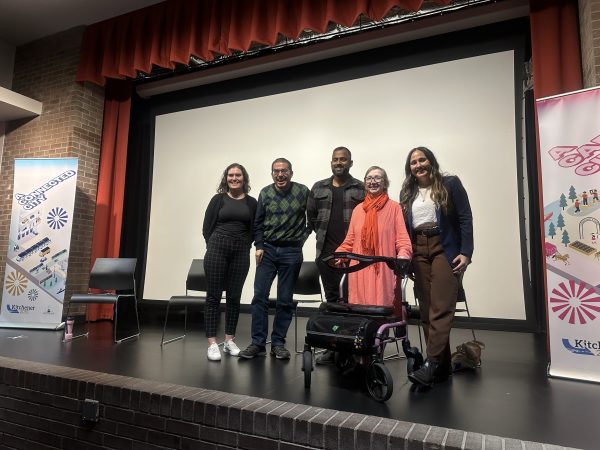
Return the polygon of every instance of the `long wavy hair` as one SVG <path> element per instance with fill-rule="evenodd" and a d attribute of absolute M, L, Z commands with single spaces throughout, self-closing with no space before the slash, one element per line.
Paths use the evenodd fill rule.
<path fill-rule="evenodd" d="M 429 161 L 431 168 L 429 176 L 431 181 L 431 196 L 436 205 L 446 214 L 449 206 L 448 193 L 443 183 L 443 174 L 440 170 L 438 161 L 432 151 L 425 147 L 420 146 L 412 149 L 407 156 L 405 166 L 405 179 L 401 188 L 400 203 L 403 209 L 406 210 L 410 207 L 413 201 L 417 196 L 419 187 L 416 178 L 412 173 L 410 163 L 413 153 L 417 151 L 421 151 Z"/>
<path fill-rule="evenodd" d="M 243 177 L 243 183 L 242 188 L 244 193 L 247 194 L 251 191 L 249 176 L 245 168 L 241 164 L 237 163 L 233 163 L 226 167 L 226 168 L 223 172 L 221 180 L 216 193 L 222 194 L 228 192 L 229 188 L 227 182 L 227 175 L 229 170 L 233 168 L 237 168 L 241 170 Z"/>

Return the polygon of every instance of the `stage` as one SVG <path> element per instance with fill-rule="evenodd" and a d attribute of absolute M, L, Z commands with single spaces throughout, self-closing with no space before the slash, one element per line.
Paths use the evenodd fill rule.
<path fill-rule="evenodd" d="M 486 343 L 482 368 L 476 371 L 455 374 L 450 381 L 439 385 L 427 392 L 411 392 L 406 376 L 405 360 L 385 361 L 394 378 L 394 393 L 386 403 L 378 403 L 369 396 L 362 378 L 345 378 L 332 366 L 317 366 L 313 372 L 311 389 L 303 388 L 302 356 L 298 355 L 287 361 L 276 360 L 268 355 L 251 360 L 242 360 L 225 354 L 220 362 L 209 362 L 206 357 L 206 342 L 200 315 L 194 315 L 189 325 L 192 330 L 184 340 L 171 343 L 161 348 L 162 323 L 157 318 L 147 316 L 142 319 L 142 334 L 139 338 L 116 345 L 112 343 L 112 323 L 104 322 L 90 324 L 90 337 L 62 343 L 62 333 L 55 331 L 0 329 L 0 356 L 203 388 L 321 407 L 504 437 L 586 449 L 597 448 L 600 435 L 597 425 L 600 408 L 598 401 L 598 385 L 584 382 L 546 378 L 546 343 L 544 335 L 512 332 L 478 331 L 478 339 Z M 241 314 L 236 341 L 242 349 L 249 343 L 250 315 Z M 471 338 L 469 330 L 455 329 L 452 335 L 453 346 Z M 410 325 L 409 332 L 413 345 L 418 343 L 417 328 Z M 306 318 L 298 318 L 300 339 L 303 340 Z M 293 351 L 293 322 L 289 333 L 288 348 Z M 388 345 L 387 354 L 395 349 Z"/>

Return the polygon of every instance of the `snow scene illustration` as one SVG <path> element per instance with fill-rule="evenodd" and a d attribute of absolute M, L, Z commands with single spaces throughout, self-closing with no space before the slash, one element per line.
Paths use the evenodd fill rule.
<path fill-rule="evenodd" d="M 597 288 L 600 287 L 600 202 L 598 191 L 595 187 L 576 187 L 571 185 L 565 187 L 564 192 L 551 203 L 547 204 L 544 209 L 544 220 L 545 238 L 544 247 L 547 265 L 549 269 L 570 279 L 575 278 Z"/>

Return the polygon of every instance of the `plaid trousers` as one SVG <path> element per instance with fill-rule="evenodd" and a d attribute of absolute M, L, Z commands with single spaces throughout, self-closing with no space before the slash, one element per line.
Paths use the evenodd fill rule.
<path fill-rule="evenodd" d="M 204 267 L 207 279 L 207 295 L 205 311 L 205 328 L 207 337 L 216 337 L 216 334 L 220 316 L 220 303 L 223 291 L 226 291 L 225 333 L 229 335 L 235 335 L 239 316 L 242 289 L 250 267 L 250 245 L 245 238 L 236 239 L 216 233 L 212 233 L 207 245 L 207 251 L 204 258 Z"/>

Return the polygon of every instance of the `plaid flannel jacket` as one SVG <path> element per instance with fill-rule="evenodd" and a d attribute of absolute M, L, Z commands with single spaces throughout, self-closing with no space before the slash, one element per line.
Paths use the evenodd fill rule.
<path fill-rule="evenodd" d="M 307 214 L 310 227 L 316 232 L 316 256 L 319 257 L 324 245 L 327 230 L 330 218 L 330 214 L 332 206 L 332 186 L 333 177 L 316 182 L 312 188 L 308 199 L 307 210 Z M 350 178 L 344 186 L 343 207 L 343 213 L 345 228 L 347 232 L 353 209 L 364 200 L 365 190 L 363 182 L 350 176 Z"/>

